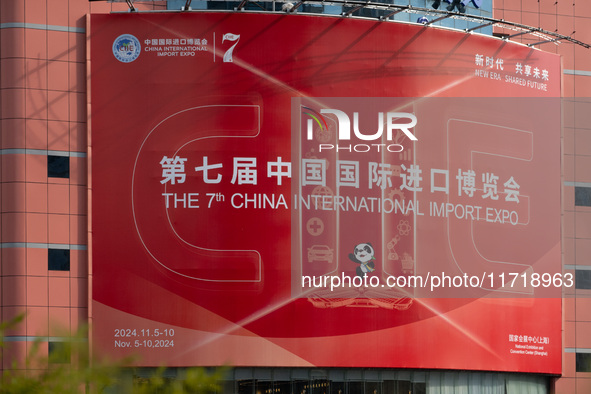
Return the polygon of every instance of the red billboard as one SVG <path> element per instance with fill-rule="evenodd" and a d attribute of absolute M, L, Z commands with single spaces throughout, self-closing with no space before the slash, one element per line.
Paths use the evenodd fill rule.
<path fill-rule="evenodd" d="M 203 365 L 434 368 L 561 373 L 561 287 L 572 285 L 572 279 L 560 272 L 560 62 L 557 56 L 490 37 L 422 25 L 335 17 L 256 13 L 194 12 L 96 15 L 90 16 L 90 149 L 92 312 L 94 349 L 118 356 L 137 354 L 136 365 Z"/>

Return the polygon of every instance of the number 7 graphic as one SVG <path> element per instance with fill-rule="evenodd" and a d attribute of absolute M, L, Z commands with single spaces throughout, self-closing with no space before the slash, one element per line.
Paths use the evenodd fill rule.
<path fill-rule="evenodd" d="M 233 51 L 234 49 L 237 45 L 240 39 L 240 35 L 238 35 L 230 33 L 225 33 L 222 39 L 222 43 L 227 40 L 232 42 L 236 41 L 237 42 L 233 45 L 224 53 L 223 58 L 223 62 L 233 62 Z"/>

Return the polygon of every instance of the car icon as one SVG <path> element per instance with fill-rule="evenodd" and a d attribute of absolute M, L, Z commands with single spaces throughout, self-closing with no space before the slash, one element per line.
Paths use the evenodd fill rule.
<path fill-rule="evenodd" d="M 333 258 L 333 249 L 332 249 L 325 245 L 314 245 L 308 249 L 308 262 L 320 261 L 324 261 L 332 264 Z"/>

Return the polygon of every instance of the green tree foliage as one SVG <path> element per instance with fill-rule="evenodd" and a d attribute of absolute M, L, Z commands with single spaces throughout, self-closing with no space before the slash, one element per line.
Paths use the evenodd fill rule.
<path fill-rule="evenodd" d="M 58 342 L 47 342 L 39 340 L 33 342 L 27 355 L 24 365 L 15 360 L 11 363 L 11 367 L 3 370 L 0 383 L 0 394 L 58 393 L 67 394 L 89 393 L 176 394 L 186 393 L 207 394 L 220 392 L 220 382 L 226 372 L 226 368 L 219 368 L 213 371 L 208 371 L 203 368 L 190 368 L 183 371 L 183 379 L 172 379 L 166 376 L 166 367 L 156 368 L 148 378 L 133 378 L 133 368 L 125 367 L 133 363 L 134 359 L 110 360 L 93 356 L 89 347 L 87 329 L 80 329 L 76 335 L 59 337 L 69 339 Z M 0 323 L 0 350 L 4 350 L 7 346 L 5 335 L 7 331 L 22 323 L 24 316 L 19 316 L 11 321 Z M 46 357 L 40 350 L 44 345 L 52 348 Z"/>

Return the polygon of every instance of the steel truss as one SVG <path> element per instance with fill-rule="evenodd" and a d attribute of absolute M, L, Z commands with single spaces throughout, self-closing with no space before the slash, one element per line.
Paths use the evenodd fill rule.
<path fill-rule="evenodd" d="M 341 17 L 351 17 L 353 13 L 362 9 L 379 10 L 385 13 L 377 19 L 381 21 L 389 21 L 395 15 L 402 12 L 435 18 L 425 23 L 427 26 L 446 19 L 453 19 L 464 20 L 478 24 L 477 26 L 465 29 L 466 34 L 489 26 L 505 28 L 516 32 L 501 38 L 508 41 L 513 38 L 523 36 L 530 36 L 535 38 L 535 42 L 526 44 L 530 47 L 547 43 L 554 43 L 569 42 L 590 49 L 591 45 L 565 35 L 535 27 L 498 19 L 463 13 L 453 12 L 428 8 L 416 7 L 409 5 L 397 5 L 377 2 L 357 0 L 332 0 L 328 1 L 314 0 L 298 0 L 295 5 L 287 2 L 278 2 L 291 5 L 278 12 L 296 13 L 299 8 L 304 5 L 315 5 L 319 6 L 330 5 L 340 5 L 347 9 L 342 12 Z M 250 3 L 260 6 L 260 3 L 278 3 L 274 0 L 241 0 L 235 11 L 244 11 L 245 7 Z M 187 0 L 181 11 L 191 11 L 192 0 Z M 133 4 L 135 0 L 125 0 L 132 11 L 137 11 Z M 206 0 L 210 1 L 226 1 L 224 0 Z"/>

